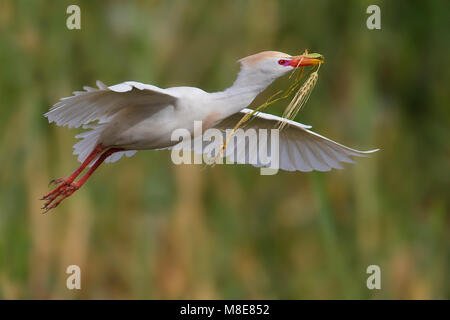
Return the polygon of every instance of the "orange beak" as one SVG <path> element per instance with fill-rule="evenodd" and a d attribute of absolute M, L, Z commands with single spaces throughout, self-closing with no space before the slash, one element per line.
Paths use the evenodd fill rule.
<path fill-rule="evenodd" d="M 310 54 L 312 55 L 300 56 L 293 58 L 295 59 L 290 60 L 289 65 L 296 68 L 299 67 L 311 66 L 320 64 L 324 62 L 324 59 L 322 55 L 316 54 Z M 314 56 L 312 57 L 307 57 L 309 56 Z"/>

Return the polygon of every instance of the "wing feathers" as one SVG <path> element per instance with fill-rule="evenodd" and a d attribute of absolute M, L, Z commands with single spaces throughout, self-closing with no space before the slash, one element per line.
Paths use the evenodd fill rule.
<path fill-rule="evenodd" d="M 321 171 L 328 171 L 333 168 L 338 169 L 343 169 L 341 162 L 354 163 L 350 156 L 365 157 L 369 154 L 379 150 L 361 151 L 352 149 L 309 130 L 311 127 L 289 120 L 269 114 L 258 112 L 256 118 L 245 128 L 264 129 L 273 129 L 279 121 L 285 121 L 288 123 L 284 130 L 280 132 L 279 151 L 279 163 L 280 169 L 291 171 L 310 171 L 314 170 Z M 224 130 L 231 128 L 240 120 L 243 115 L 254 111 L 250 109 L 244 109 L 239 113 L 231 116 L 221 122 L 216 128 Z M 247 154 L 238 154 L 237 158 L 239 163 L 250 163 L 255 165 L 253 157 Z M 258 142 L 262 151 L 269 150 L 267 140 L 265 147 L 261 147 L 261 141 Z M 244 152 L 249 153 L 247 145 Z M 239 148 L 242 153 L 243 148 Z M 257 165 L 262 165 L 259 161 Z M 257 151 L 251 150 L 252 153 Z"/>
<path fill-rule="evenodd" d="M 98 88 L 84 87 L 84 91 L 75 91 L 73 96 L 63 98 L 50 109 L 44 116 L 48 118 L 49 122 L 55 122 L 59 126 L 78 127 L 93 121 L 106 122 L 115 114 L 123 108 L 132 105 L 147 105 L 158 102 L 171 102 L 177 99 L 178 97 L 164 89 L 142 83 L 130 81 L 108 87 L 100 81 L 96 81 Z"/>

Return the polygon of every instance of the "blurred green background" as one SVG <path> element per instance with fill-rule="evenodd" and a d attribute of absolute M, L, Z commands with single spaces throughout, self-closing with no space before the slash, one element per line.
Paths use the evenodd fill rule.
<path fill-rule="evenodd" d="M 6 1 L 0 1 L 0 299 L 30 298 L 180 298 L 367 299 L 450 298 L 450 167 L 449 130 L 450 126 L 449 89 L 450 78 L 448 1 L 129 1 Z M 261 176 L 258 169 L 244 165 L 205 167 L 201 165 L 174 166 L 167 151 L 143 151 L 129 159 L 102 166 L 84 188 L 47 215 L 41 215 L 39 198 L 48 191 L 48 180 L 67 175 L 78 166 L 72 149 L 77 131 L 49 125 L 43 115 L 52 104 L 100 78 L 107 86 L 130 79 L 165 87 L 190 84 L 208 91 L 222 90 L 232 83 L 238 71 L 237 59 L 266 49 L 296 54 L 306 49 L 324 54 L 327 62 L 321 68 L 318 84 L 297 120 L 312 125 L 315 131 L 350 146 L 364 150 L 379 147 L 381 151 L 341 170 L 324 173 L 281 172 L 274 176 Z M 66 267 L 74 263 L 82 267 L 82 290 L 66 290 Z M 81 30 L 66 29 L 66 7 L 72 3 L 81 6 Z M 377 3 L 381 9 L 381 30 L 366 29 L 366 7 Z M 366 268 L 373 263 L 381 267 L 382 290 L 368 290 Z M 279 79 L 258 100 L 287 85 L 288 79 Z M 270 107 L 267 111 L 281 115 L 284 104 Z"/>

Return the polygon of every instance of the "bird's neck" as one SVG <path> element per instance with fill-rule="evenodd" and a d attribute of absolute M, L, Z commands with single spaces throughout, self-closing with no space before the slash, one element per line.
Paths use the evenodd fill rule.
<path fill-rule="evenodd" d="M 213 101 L 212 107 L 217 109 L 222 114 L 224 118 L 240 111 L 250 105 L 257 95 L 273 82 L 276 78 L 258 71 L 241 68 L 241 69 L 233 85 L 225 90 L 220 92 L 211 93 L 211 97 Z"/>

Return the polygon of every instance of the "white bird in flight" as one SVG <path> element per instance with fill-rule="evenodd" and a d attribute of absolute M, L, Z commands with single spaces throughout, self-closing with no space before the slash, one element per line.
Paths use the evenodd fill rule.
<path fill-rule="evenodd" d="M 310 58 L 302 58 L 275 51 L 266 51 L 240 59 L 241 69 L 233 85 L 224 91 L 209 93 L 194 87 L 175 87 L 164 89 L 151 85 L 130 81 L 107 87 L 102 82 L 97 81 L 98 88 L 84 87 L 84 91 L 76 91 L 73 96 L 63 98 L 50 109 L 45 115 L 50 123 L 55 122 L 58 126 L 81 127 L 88 130 L 75 137 L 83 139 L 74 145 L 74 152 L 82 165 L 68 177 L 51 180 L 59 185 L 43 197 L 45 212 L 55 207 L 81 187 L 102 162 L 115 162 L 125 155 L 131 158 L 138 150 L 157 149 L 167 149 L 181 142 L 171 140 L 171 133 L 178 128 L 187 128 L 192 135 L 194 121 L 202 121 L 203 131 L 209 128 L 228 129 L 233 128 L 243 115 L 254 111 L 246 108 L 254 99 L 261 92 L 276 79 L 297 68 L 320 64 L 322 60 Z M 287 122 L 286 128 L 279 132 L 279 169 L 294 171 L 327 171 L 333 168 L 342 168 L 340 162 L 354 162 L 349 156 L 364 156 L 377 150 L 359 151 L 340 144 L 309 130 L 309 126 L 266 113 L 259 112 L 247 128 L 268 129 L 274 128 L 281 120 Z M 237 162 L 256 164 L 245 160 L 250 155 L 243 155 Z M 90 168 L 79 180 L 74 181 L 86 168 Z"/>

